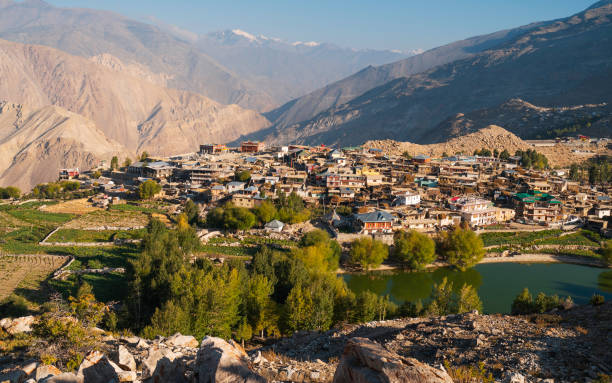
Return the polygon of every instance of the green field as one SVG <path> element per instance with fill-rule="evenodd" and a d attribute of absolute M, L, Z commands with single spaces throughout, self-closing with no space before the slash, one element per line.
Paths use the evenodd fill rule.
<path fill-rule="evenodd" d="M 117 239 L 140 239 L 145 234 L 145 229 L 114 231 L 116 230 L 101 230 L 97 231 L 91 230 L 65 229 L 60 229 L 51 236 L 46 242 L 75 242 L 79 243 L 96 242 L 112 242 Z"/>

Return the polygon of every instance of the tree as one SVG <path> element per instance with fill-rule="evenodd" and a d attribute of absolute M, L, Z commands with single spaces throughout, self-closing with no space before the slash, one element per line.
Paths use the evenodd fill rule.
<path fill-rule="evenodd" d="M 117 156 L 113 156 L 111 160 L 110 166 L 111 170 L 115 170 L 119 168 L 119 161 Z"/>
<path fill-rule="evenodd" d="M 465 270 L 475 265 L 484 257 L 485 252 L 482 239 L 474 232 L 468 228 L 463 228 L 457 227 L 450 233 L 442 233 L 439 239 L 439 251 L 449 264 L 461 270 Z"/>
<path fill-rule="evenodd" d="M 262 225 L 267 223 L 275 219 L 277 215 L 277 210 L 273 203 L 267 200 L 265 200 L 258 206 L 253 209 L 253 211 L 258 220 Z"/>
<path fill-rule="evenodd" d="M 97 179 L 99 179 L 102 175 L 100 171 L 98 170 L 97 170 L 92 173 L 92 178 Z"/>
<path fill-rule="evenodd" d="M 142 183 L 139 187 L 139 191 L 138 191 L 140 199 L 144 200 L 146 199 L 150 199 L 152 198 L 161 191 L 161 187 L 156 181 L 152 180 L 146 180 L 146 181 Z"/>
<path fill-rule="evenodd" d="M 193 226 L 200 224 L 199 223 L 199 210 L 197 206 L 191 199 L 187 199 L 186 203 L 185 204 L 184 210 L 183 210 L 187 218 L 188 223 Z"/>
<path fill-rule="evenodd" d="M 123 167 L 126 168 L 127 168 L 132 164 L 132 160 L 128 157 L 126 157 L 123 163 Z"/>
<path fill-rule="evenodd" d="M 236 181 L 245 182 L 251 179 L 251 174 L 248 170 L 244 170 L 242 171 L 237 171 L 234 173 L 234 177 Z"/>
<path fill-rule="evenodd" d="M 533 298 L 528 289 L 529 288 L 524 288 L 523 290 L 514 300 L 511 307 L 511 313 L 514 315 L 532 313 L 534 305 L 533 302 Z"/>
<path fill-rule="evenodd" d="M 223 228 L 227 230 L 237 231 L 238 230 L 248 230 L 254 226 L 256 221 L 255 215 L 245 208 L 241 207 L 229 206 L 224 209 L 223 216 Z"/>
<path fill-rule="evenodd" d="M 510 157 L 510 152 L 509 154 L 508 150 L 504 149 L 500 154 L 499 157 L 499 159 L 504 161 L 508 161 Z"/>
<path fill-rule="evenodd" d="M 581 177 L 580 174 L 580 169 L 578 165 L 574 163 L 570 166 L 569 173 L 569 178 L 574 181 L 579 181 Z"/>
<path fill-rule="evenodd" d="M 350 256 L 353 263 L 358 264 L 364 269 L 368 270 L 373 267 L 376 268 L 388 257 L 388 246 L 378 240 L 374 240 L 370 237 L 362 237 L 353 241 L 351 245 Z"/>
<path fill-rule="evenodd" d="M 441 283 L 434 285 L 430 299 L 430 302 L 426 310 L 429 315 L 436 316 L 448 315 L 456 311 L 455 304 L 453 297 L 453 284 L 444 277 Z"/>
<path fill-rule="evenodd" d="M 0 188 L 0 198 L 3 199 L 17 199 L 21 196 L 21 192 L 19 188 L 13 186 L 9 186 L 5 188 Z"/>
<path fill-rule="evenodd" d="M 413 158 L 412 157 L 408 151 L 405 151 L 402 153 L 402 157 L 409 160 Z"/>
<path fill-rule="evenodd" d="M 496 159 L 497 158 L 498 158 L 500 153 L 498 149 L 496 148 L 495 150 L 494 148 L 493 155 Z"/>
<path fill-rule="evenodd" d="M 143 151 L 140 156 L 140 161 L 144 162 L 145 161 L 149 158 L 149 155 L 147 151 Z"/>
<path fill-rule="evenodd" d="M 477 311 L 482 312 L 482 303 L 477 293 L 476 289 L 472 286 L 468 284 L 464 284 L 461 289 L 459 293 L 457 307 L 457 313 L 461 314 L 462 313 L 470 312 L 474 310 L 479 310 Z"/>
<path fill-rule="evenodd" d="M 418 270 L 422 270 L 429 264 L 435 261 L 436 257 L 435 250 L 435 243 L 428 235 L 412 230 L 408 232 L 399 231 L 394 234 L 394 256 L 399 259 L 408 264 L 411 269 Z"/>
<path fill-rule="evenodd" d="M 243 317 L 243 319 L 240 324 L 236 330 L 235 335 L 236 339 L 242 343 L 242 347 L 244 348 L 244 342 L 250 340 L 252 337 L 252 330 L 251 326 L 247 323 L 246 317 Z"/>

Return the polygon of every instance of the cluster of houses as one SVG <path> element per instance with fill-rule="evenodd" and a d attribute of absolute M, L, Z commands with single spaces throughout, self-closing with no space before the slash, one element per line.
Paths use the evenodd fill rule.
<path fill-rule="evenodd" d="M 336 230 L 368 234 L 389 233 L 400 228 L 434 232 L 465 222 L 473 228 L 516 223 L 556 227 L 577 224 L 586 225 L 605 234 L 610 234 L 611 187 L 606 185 L 590 185 L 569 180 L 567 170 L 543 171 L 522 169 L 515 157 L 505 161 L 492 157 L 458 155 L 442 158 L 431 158 L 425 155 L 410 157 L 388 155 L 381 150 L 363 147 L 331 148 L 324 146 L 310 147 L 298 145 L 267 147 L 263 143 L 249 141 L 236 148 L 229 148 L 222 144 L 201 144 L 199 152 L 187 155 L 137 162 L 122 171 L 107 172 L 96 182 L 106 195 L 121 197 L 135 189 L 140 182 L 153 178 L 162 185 L 161 198 L 179 203 L 189 198 L 199 203 L 203 211 L 230 201 L 236 206 L 252 208 L 282 193 L 296 193 L 309 205 L 323 208 L 325 221 Z"/>

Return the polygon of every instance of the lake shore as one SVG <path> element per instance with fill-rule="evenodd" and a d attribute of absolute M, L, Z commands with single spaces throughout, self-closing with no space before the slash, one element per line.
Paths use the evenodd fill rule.
<path fill-rule="evenodd" d="M 557 255 L 536 253 L 537 254 L 522 254 L 513 256 L 501 257 L 485 257 L 478 264 L 497 263 L 562 263 L 582 265 L 586 266 L 604 268 L 610 268 L 603 261 L 599 259 L 580 256 Z M 409 270 L 400 264 L 383 264 L 377 268 L 368 271 L 382 271 Z M 426 267 L 427 271 L 450 265 L 444 262 L 434 262 Z M 337 274 L 343 274 L 359 272 L 363 272 L 363 270 L 355 269 L 347 269 L 342 267 L 337 270 Z"/>

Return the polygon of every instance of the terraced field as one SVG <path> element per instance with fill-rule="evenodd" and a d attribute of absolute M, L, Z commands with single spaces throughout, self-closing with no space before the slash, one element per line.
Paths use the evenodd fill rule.
<path fill-rule="evenodd" d="M 62 227 L 65 229 L 79 229 L 83 230 L 99 228 L 104 226 L 109 227 L 116 227 L 127 228 L 142 227 L 146 226 L 149 220 L 149 216 L 145 213 L 140 211 L 133 211 L 110 210 L 106 211 L 96 211 L 79 217 L 67 223 Z"/>
<path fill-rule="evenodd" d="M 19 294 L 24 296 L 30 300 L 34 300 L 42 294 L 41 284 L 48 276 L 63 265 L 70 258 L 66 256 L 44 255 L 5 255 L 0 257 L 0 301 L 6 298 L 14 292 L 19 290 Z"/>

